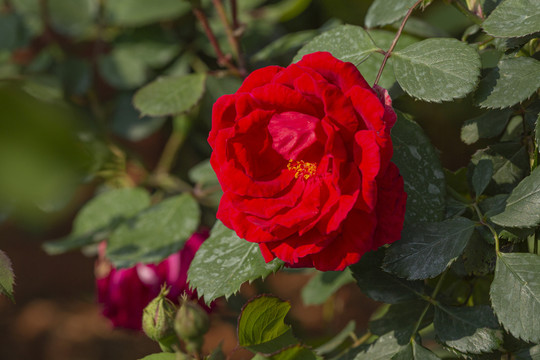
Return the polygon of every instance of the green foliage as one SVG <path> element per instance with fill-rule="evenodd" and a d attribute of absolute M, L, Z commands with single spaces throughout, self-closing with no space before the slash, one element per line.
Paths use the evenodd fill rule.
<path fill-rule="evenodd" d="M 519 37 L 540 31 L 540 5 L 537 1 L 531 0 L 505 0 L 498 6 L 494 10 L 482 25 L 485 31 L 489 34 L 496 37 Z"/>
<path fill-rule="evenodd" d="M 440 38 L 436 39 L 428 39 L 409 46 L 402 50 L 395 52 L 393 56 L 393 68 L 398 82 L 405 92 L 418 99 L 433 102 L 447 101 L 465 96 L 475 88 L 480 72 L 480 58 L 475 49 L 457 40 Z"/>
<path fill-rule="evenodd" d="M 491 180 L 493 173 L 493 163 L 486 159 L 479 161 L 476 165 L 472 177 L 472 181 L 473 189 L 475 192 L 477 198 L 482 194 Z"/>
<path fill-rule="evenodd" d="M 316 354 L 321 355 L 329 354 L 336 350 L 345 341 L 353 334 L 356 326 L 356 322 L 352 319 L 339 333 L 330 340 L 324 344 L 320 346 L 315 349 Z"/>
<path fill-rule="evenodd" d="M 461 129 L 461 140 L 468 145 L 472 144 L 478 141 L 479 139 L 492 138 L 501 134 L 506 126 L 510 117 L 511 111 L 509 108 L 504 110 L 492 110 L 472 119 L 465 121 Z"/>
<path fill-rule="evenodd" d="M 495 275 L 490 292 L 493 308 L 501 324 L 514 336 L 523 340 L 536 343 L 540 342 L 540 323 L 537 318 L 540 310 L 540 270 L 540 257 L 534 254 L 520 253 L 500 253 L 497 259 Z"/>
<path fill-rule="evenodd" d="M 317 305 L 322 304 L 329 298 L 339 289 L 343 286 L 354 281 L 350 271 L 346 270 L 342 272 L 334 272 L 330 271 L 326 272 L 317 272 L 304 287 L 302 290 L 302 299 L 305 305 Z"/>
<path fill-rule="evenodd" d="M 7 255 L 2 251 L 0 249 L 0 294 L 4 295 L 8 297 L 14 302 L 13 291 L 13 286 L 15 281 L 15 277 L 13 271 L 11 261 Z"/>
<path fill-rule="evenodd" d="M 177 355 L 174 353 L 170 353 L 165 352 L 161 353 L 157 353 L 148 355 L 143 358 L 139 359 L 142 360 L 178 360 Z"/>
<path fill-rule="evenodd" d="M 228 297 L 238 291 L 243 283 L 264 277 L 280 269 L 284 265 L 278 258 L 269 263 L 265 263 L 257 244 L 248 242 L 238 237 L 234 232 L 218 221 L 214 226 L 211 232 L 210 238 L 205 241 L 197 252 L 191 264 L 188 274 L 188 279 L 191 286 L 197 290 L 199 296 L 204 297 L 204 302 L 209 303 L 221 296 Z"/>
<path fill-rule="evenodd" d="M 393 23 L 403 18 L 410 7 L 412 7 L 417 0 L 374 0 L 365 17 L 365 23 L 366 27 L 370 28 L 378 26 L 381 26 Z"/>
<path fill-rule="evenodd" d="M 370 322 L 370 328 L 373 334 L 379 335 L 383 335 L 387 333 L 392 333 L 400 345 L 406 345 L 415 334 L 415 331 L 423 328 L 433 321 L 433 310 L 428 314 L 424 315 L 424 320 L 419 329 L 416 328 L 416 323 L 424 311 L 426 304 L 421 301 L 417 301 L 413 302 L 408 302 L 390 305 L 383 317 Z"/>
<path fill-rule="evenodd" d="M 144 0 L 116 0 L 114 1 L 109 1 L 105 3 L 105 15 L 108 22 L 115 25 L 124 26 L 138 26 L 150 24 L 157 21 L 170 20 L 183 15 L 191 9 L 188 1 L 162 0 L 155 0 L 151 3 Z"/>
<path fill-rule="evenodd" d="M 140 89 L 135 95 L 133 100 L 135 106 L 143 115 L 160 116 L 186 113 L 201 100 L 204 92 L 206 76 L 203 74 L 191 74 L 183 76 L 160 78 Z"/>
<path fill-rule="evenodd" d="M 397 340 L 392 333 L 388 333 L 376 339 L 378 340 L 368 348 L 358 353 L 354 359 L 355 360 L 387 360 L 404 348 L 403 345 L 400 345 Z"/>
<path fill-rule="evenodd" d="M 418 344 L 415 340 L 411 340 L 407 346 L 401 350 L 390 359 L 395 360 L 435 360 L 440 359 L 434 353 Z"/>

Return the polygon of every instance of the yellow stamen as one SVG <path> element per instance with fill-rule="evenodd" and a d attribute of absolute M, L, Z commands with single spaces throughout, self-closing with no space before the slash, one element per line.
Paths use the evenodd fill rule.
<path fill-rule="evenodd" d="M 306 180 L 316 173 L 317 167 L 315 163 L 306 162 L 302 160 L 297 161 L 290 159 L 287 165 L 287 169 L 295 172 L 295 178 L 303 177 Z"/>

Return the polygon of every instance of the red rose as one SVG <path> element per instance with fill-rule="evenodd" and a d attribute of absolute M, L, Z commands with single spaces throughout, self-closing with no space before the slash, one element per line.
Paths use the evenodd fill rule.
<path fill-rule="evenodd" d="M 208 236 L 207 232 L 193 234 L 180 251 L 171 255 L 158 264 L 138 264 L 131 268 L 125 269 L 115 269 L 104 256 L 106 242 L 100 243 L 100 256 L 96 265 L 96 280 L 98 301 L 103 307 L 103 315 L 109 318 L 115 327 L 122 327 L 137 330 L 141 329 L 143 310 L 160 292 L 161 287 L 164 283 L 171 288 L 167 296 L 172 301 L 177 304 L 179 296 L 185 293 L 193 299 L 197 299 L 197 295 L 188 288 L 187 281 L 187 272 L 190 264 L 197 250 Z"/>
<path fill-rule="evenodd" d="M 399 239 L 403 224 L 406 199 L 402 179 L 396 166 L 390 162 L 393 152 L 390 131 L 396 120 L 390 98 L 385 90 L 377 86 L 371 88 L 353 64 L 340 61 L 328 53 L 320 52 L 304 56 L 300 61 L 287 67 L 269 66 L 253 72 L 235 94 L 222 96 L 213 106 L 212 127 L 208 140 L 213 150 L 211 162 L 224 191 L 217 217 L 226 225 L 247 241 L 258 243 L 265 260 L 269 261 L 277 257 L 292 266 L 314 267 L 322 271 L 341 270 L 358 261 L 364 253 Z"/>

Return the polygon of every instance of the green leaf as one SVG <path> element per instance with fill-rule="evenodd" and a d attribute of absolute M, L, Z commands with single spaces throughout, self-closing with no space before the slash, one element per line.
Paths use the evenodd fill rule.
<path fill-rule="evenodd" d="M 432 278 L 443 272 L 463 251 L 474 230 L 475 223 L 467 218 L 459 217 L 437 223 L 422 223 L 413 225 L 404 229 L 401 240 L 393 244 L 387 251 L 384 261 L 383 269 L 409 279 L 423 279 Z"/>
<path fill-rule="evenodd" d="M 493 272 L 494 268 L 495 268 L 496 258 L 495 250 L 493 244 L 488 243 L 475 231 L 463 253 L 463 263 L 465 271 L 469 274 L 477 276 L 484 276 Z"/>
<path fill-rule="evenodd" d="M 531 174 L 520 182 L 512 192 L 507 202 L 504 212 L 492 217 L 491 220 L 499 225 L 511 227 L 531 227 L 540 224 L 540 168 L 536 168 Z"/>
<path fill-rule="evenodd" d="M 398 120 L 392 130 L 392 139 L 394 146 L 394 152 L 392 160 L 398 167 L 404 179 L 405 191 L 408 195 L 405 219 L 407 223 L 430 221 L 439 221 L 443 219 L 445 207 L 445 180 L 443 170 L 435 150 L 419 125 L 401 112 L 397 112 Z"/>
<path fill-rule="evenodd" d="M 376 342 L 369 347 L 368 349 L 361 352 L 353 359 L 355 360 L 387 360 L 404 348 L 403 346 L 399 344 L 397 340 L 392 333 L 388 333 L 378 338 Z"/>
<path fill-rule="evenodd" d="M 477 198 L 482 194 L 491 180 L 493 173 L 493 163 L 486 159 L 479 161 L 476 165 L 472 177 L 472 184 Z"/>
<path fill-rule="evenodd" d="M 298 344 L 285 349 L 273 355 L 266 359 L 273 360 L 316 360 L 318 359 L 314 353 L 309 349 L 303 345 Z"/>
<path fill-rule="evenodd" d="M 499 4 L 495 9 L 483 23 L 484 30 L 489 34 L 496 37 L 519 37 L 540 31 L 540 3 L 535 0 L 506 0 Z"/>
<path fill-rule="evenodd" d="M 14 279 L 14 275 L 11 262 L 8 256 L 4 252 L 0 250 L 0 293 L 10 298 L 14 303 L 13 291 Z"/>
<path fill-rule="evenodd" d="M 139 359 L 142 360 L 176 360 L 177 358 L 175 353 L 161 352 L 163 353 L 157 353 L 148 355 L 143 358 Z"/>
<path fill-rule="evenodd" d="M 534 254 L 524 253 L 500 253 L 496 263 L 495 276 L 490 291 L 493 309 L 502 325 L 513 335 L 526 341 L 536 343 L 540 342 L 540 323 L 538 315 L 540 311 L 540 271 L 540 257 Z"/>
<path fill-rule="evenodd" d="M 143 59 L 136 57 L 134 57 L 130 47 L 122 44 L 117 44 L 109 54 L 99 57 L 98 62 L 98 68 L 100 73 L 109 85 L 119 89 L 126 90 L 134 89 L 142 85 L 147 80 L 147 66 Z"/>
<path fill-rule="evenodd" d="M 464 143 L 469 145 L 474 143 L 480 139 L 487 138 L 491 138 L 499 135 L 503 132 L 512 112 L 511 108 L 503 110 L 491 110 L 475 118 L 465 121 L 461 129 L 461 139 Z"/>
<path fill-rule="evenodd" d="M 243 308 L 238 321 L 238 337 L 239 345 L 252 351 L 267 354 L 274 353 L 286 347 L 297 344 L 298 340 L 293 336 L 291 327 L 284 322 L 284 319 L 290 309 L 290 304 L 276 297 L 263 295 L 249 301 Z"/>
<path fill-rule="evenodd" d="M 346 270 L 344 271 L 337 271 L 317 272 L 304 287 L 301 294 L 304 305 L 318 305 L 322 304 L 344 285 L 354 281 L 350 271 Z"/>
<path fill-rule="evenodd" d="M 189 178 L 193 183 L 201 185 L 199 186 L 214 185 L 219 184 L 217 177 L 211 165 L 209 160 L 205 160 L 196 165 L 189 170 L 188 175 Z"/>
<path fill-rule="evenodd" d="M 406 345 L 415 334 L 416 324 L 422 315 L 427 304 L 425 301 L 416 301 L 414 302 L 410 302 L 391 305 L 386 313 L 381 318 L 371 321 L 369 326 L 373 334 L 380 335 L 387 333 L 393 333 L 393 335 L 401 345 Z M 431 305 L 428 310 L 429 311 L 424 317 L 421 325 L 418 330 L 420 330 L 429 325 L 433 320 L 433 310 Z"/>
<path fill-rule="evenodd" d="M 94 0 L 49 0 L 47 3 L 51 23 L 54 29 L 66 35 L 75 36 L 80 36 L 85 35 L 93 24 L 98 13 L 98 2 Z"/>
<path fill-rule="evenodd" d="M 416 343 L 415 341 L 411 340 L 409 344 L 390 359 L 395 360 L 437 360 L 440 358 L 429 350 Z"/>
<path fill-rule="evenodd" d="M 144 115 L 158 116 L 182 114 L 187 112 L 201 100 L 205 89 L 205 84 L 206 74 L 189 74 L 189 75 L 170 77 L 162 77 L 138 90 L 134 97 L 133 101 L 136 108 Z"/>
<path fill-rule="evenodd" d="M 312 39 L 319 33 L 315 30 L 306 30 L 298 32 L 289 33 L 275 40 L 252 56 L 252 61 L 266 61 L 274 59 L 291 51 L 298 49 Z"/>
<path fill-rule="evenodd" d="M 132 103 L 132 93 L 123 93 L 119 95 L 116 104 L 116 108 L 113 115 L 111 126 L 114 133 L 122 138 L 133 141 L 139 141 L 151 135 L 161 128 L 166 121 L 166 117 L 155 117 L 139 116 L 139 112 L 135 109 Z"/>
<path fill-rule="evenodd" d="M 496 68 L 491 71 L 486 77 L 481 80 L 475 95 L 476 104 L 484 108 L 506 108 L 528 99 L 540 86 L 540 61 L 527 57 L 519 57 L 502 59 Z"/>
<path fill-rule="evenodd" d="M 406 14 L 409 8 L 410 8 L 415 4 L 416 0 L 375 0 L 369 8 L 365 18 L 365 23 L 366 27 L 370 28 L 378 26 L 381 26 L 393 23 L 403 18 Z"/>
<path fill-rule="evenodd" d="M 480 72 L 480 58 L 476 50 L 472 47 L 455 39 L 439 38 L 424 40 L 409 46 L 402 50 L 393 53 L 393 63 L 394 73 L 398 82 L 405 92 L 414 97 L 425 101 L 436 102 L 447 101 L 457 98 L 461 98 L 475 89 Z"/>
<path fill-rule="evenodd" d="M 283 264 L 282 260 L 276 259 L 268 263 L 265 262 L 256 243 L 251 243 L 238 237 L 234 231 L 229 229 L 219 221 L 214 226 L 209 237 L 201 246 L 197 252 L 190 266 L 188 273 L 188 279 L 191 287 L 196 289 L 199 296 L 203 296 L 205 302 L 209 303 L 221 296 L 228 297 L 239 290 L 241 285 L 245 282 L 265 277 L 281 268 Z"/>
<path fill-rule="evenodd" d="M 485 352 L 489 352 L 498 348 L 502 343 L 502 334 L 498 329 L 498 324 L 497 319 L 489 306 L 461 307 L 455 307 L 445 306 L 438 304 L 435 309 L 435 315 L 434 324 L 437 337 L 448 346 L 464 353 L 468 353 L 479 354 Z"/>
<path fill-rule="evenodd" d="M 362 27 L 351 25 L 341 25 L 330 30 L 316 37 L 300 49 L 292 62 L 298 62 L 304 55 L 319 51 L 327 51 L 340 60 L 350 62 L 357 65 L 367 58 L 371 53 L 375 52 L 377 48 L 366 31 Z"/>
<path fill-rule="evenodd" d="M 366 253 L 358 262 L 350 267 L 353 275 L 363 293 L 374 300 L 392 304 L 418 299 L 423 294 L 423 283 L 420 281 L 410 281 L 399 278 L 382 270 L 381 267 L 384 255 L 384 248 L 373 252 Z"/>
<path fill-rule="evenodd" d="M 13 50 L 17 48 L 25 46 L 28 40 L 28 31 L 25 29 L 22 17 L 15 12 L 5 12 L 0 15 L 0 33 L 3 35 L 0 39 L 0 50 Z"/>
<path fill-rule="evenodd" d="M 147 191 L 141 188 L 125 188 L 106 191 L 98 195 L 88 202 L 79 212 L 74 220 L 72 233 L 61 240 L 45 243 L 43 247 L 48 254 L 58 254 L 96 242 L 105 239 L 112 230 L 122 223 L 126 221 L 150 205 L 150 196 Z"/>
<path fill-rule="evenodd" d="M 105 16 L 110 24 L 125 26 L 140 26 L 150 24 L 158 21 L 171 20 L 185 14 L 190 11 L 191 7 L 188 1 L 168 0 L 153 0 L 151 3 L 146 0 L 116 0 L 105 2 Z"/>
<path fill-rule="evenodd" d="M 330 340 L 326 342 L 322 345 L 316 348 L 315 351 L 320 356 L 331 353 L 340 347 L 341 344 L 351 336 L 354 332 L 356 326 L 356 322 L 352 319 L 339 333 Z"/>
<path fill-rule="evenodd" d="M 538 345 L 537 345 L 527 349 L 523 349 L 515 353 L 516 360 L 540 360 L 540 344 Z"/>
<path fill-rule="evenodd" d="M 112 233 L 108 242 L 106 254 L 116 268 L 124 268 L 131 267 L 138 263 L 157 263 L 181 249 L 184 243 L 196 230 L 199 224 L 200 210 L 198 205 L 191 195 L 183 194 L 165 200 L 140 212 L 134 217 L 124 222 Z"/>

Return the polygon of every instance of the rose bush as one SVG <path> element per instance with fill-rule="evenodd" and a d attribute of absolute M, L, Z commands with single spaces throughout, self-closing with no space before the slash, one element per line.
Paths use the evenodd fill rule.
<path fill-rule="evenodd" d="M 143 310 L 160 292 L 161 286 L 165 284 L 170 287 L 167 297 L 177 305 L 179 296 L 185 293 L 192 299 L 197 299 L 196 292 L 190 290 L 187 284 L 187 273 L 190 264 L 197 250 L 208 236 L 207 232 L 193 234 L 184 245 L 183 249 L 171 255 L 158 264 L 139 264 L 129 269 L 115 269 L 104 256 L 105 242 L 100 244 L 100 256 L 96 265 L 97 300 L 103 307 L 103 315 L 110 319 L 114 326 L 137 330 L 141 330 L 141 325 Z"/>
<path fill-rule="evenodd" d="M 347 266 L 357 262 L 364 253 L 399 239 L 404 219 L 406 196 L 398 169 L 391 161 L 393 149 L 389 133 L 396 119 L 387 91 L 377 86 L 371 88 L 354 65 L 334 58 L 330 53 L 318 52 L 305 56 L 298 62 L 287 67 L 271 66 L 260 69 L 249 75 L 235 94 L 222 96 L 214 104 L 209 142 L 213 150 L 211 162 L 224 192 L 216 217 L 247 241 L 258 243 L 266 262 L 276 257 L 295 267 L 314 267 L 320 270 L 342 270 Z"/>

